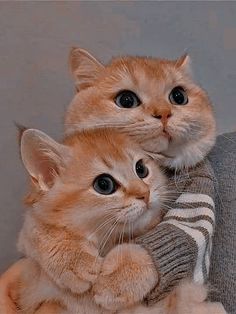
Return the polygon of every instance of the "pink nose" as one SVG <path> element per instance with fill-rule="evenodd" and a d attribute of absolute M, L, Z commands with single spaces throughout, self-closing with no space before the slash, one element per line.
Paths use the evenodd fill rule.
<path fill-rule="evenodd" d="M 131 180 L 129 188 L 126 191 L 126 195 L 132 198 L 132 199 L 135 198 L 139 200 L 143 200 L 147 205 L 149 202 L 149 198 L 150 194 L 149 187 L 143 182 L 139 179 L 135 180 Z"/>
<path fill-rule="evenodd" d="M 143 200 L 147 205 L 149 201 L 150 192 L 148 191 L 145 192 L 141 194 L 136 196 L 136 199 L 141 200 Z"/>
<path fill-rule="evenodd" d="M 166 126 L 167 123 L 169 118 L 172 116 L 171 110 L 169 108 L 165 108 L 167 109 L 164 109 L 156 111 L 154 115 L 152 116 L 155 118 L 161 120 L 161 121 L 164 127 L 165 126 Z"/>

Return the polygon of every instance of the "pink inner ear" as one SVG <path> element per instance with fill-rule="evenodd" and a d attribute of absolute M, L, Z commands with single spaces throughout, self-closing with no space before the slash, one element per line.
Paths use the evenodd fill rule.
<path fill-rule="evenodd" d="M 188 64 L 190 60 L 190 56 L 189 58 L 188 54 L 186 54 L 182 55 L 179 59 L 178 57 L 176 64 L 178 67 L 184 66 Z"/>
<path fill-rule="evenodd" d="M 186 74 L 190 76 L 192 75 L 191 64 L 191 59 L 188 54 L 185 54 L 182 56 L 178 59 L 177 59 L 176 63 L 176 67 L 182 69 Z"/>
<path fill-rule="evenodd" d="M 102 69 L 105 67 L 90 54 L 86 51 L 82 49 L 76 48 L 75 48 L 71 50 L 71 52 L 69 58 L 70 67 L 76 81 L 76 87 L 77 91 L 89 87 L 97 77 Z"/>
<path fill-rule="evenodd" d="M 56 176 L 59 174 L 58 168 L 56 164 L 56 163 L 51 160 L 47 159 L 49 160 L 41 160 L 39 163 L 39 167 L 41 171 L 41 174 L 43 182 L 49 187 L 52 187 L 53 184 Z"/>
<path fill-rule="evenodd" d="M 53 160 L 53 152 L 52 155 L 39 147 L 36 147 L 38 145 L 33 145 L 34 147 L 31 147 L 31 149 L 30 153 L 28 157 L 27 164 L 28 165 L 27 169 L 32 177 L 37 181 L 39 185 L 44 185 L 48 187 L 52 186 L 54 182 L 55 176 L 58 175 L 58 168 L 57 164 L 55 160 Z"/>
<path fill-rule="evenodd" d="M 62 146 L 53 140 L 44 133 L 37 130 L 32 130 L 32 129 L 24 132 L 21 143 L 21 150 L 22 160 L 26 168 L 30 175 L 34 180 L 35 184 L 37 182 L 42 190 L 46 190 L 52 186 L 55 180 L 55 178 L 59 173 L 59 164 L 62 158 L 60 154 L 60 147 Z"/>

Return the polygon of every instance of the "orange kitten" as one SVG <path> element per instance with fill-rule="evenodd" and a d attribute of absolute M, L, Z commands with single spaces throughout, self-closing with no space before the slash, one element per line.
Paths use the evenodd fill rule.
<path fill-rule="evenodd" d="M 180 188 L 181 194 L 165 217 L 163 223 L 136 242 L 146 248 L 155 263 L 160 278 L 153 290 L 144 299 L 150 304 L 164 296 L 186 276 L 190 276 L 195 282 L 202 283 L 206 280 L 209 267 L 210 255 L 210 250 L 214 227 L 214 188 L 213 173 L 207 161 L 203 161 L 215 142 L 215 122 L 211 103 L 205 91 L 193 81 L 190 69 L 190 58 L 186 55 L 176 60 L 170 60 L 146 57 L 120 57 L 112 59 L 109 64 L 103 65 L 86 51 L 78 48 L 73 48 L 70 55 L 70 65 L 75 81 L 78 92 L 72 101 L 66 114 L 65 125 L 65 130 L 68 135 L 79 130 L 90 129 L 100 127 L 114 127 L 122 133 L 127 134 L 136 141 L 147 154 L 159 160 L 160 164 L 172 170 L 168 172 L 178 188 L 178 181 L 185 181 L 184 188 Z M 108 309 L 112 302 L 107 300 L 107 295 L 105 291 L 99 303 Z M 169 233 L 177 243 L 174 250 L 166 240 Z M 210 200 L 211 205 L 205 205 L 201 209 L 201 203 L 206 199 Z M 169 261 L 174 263 L 172 268 L 165 271 Z M 185 264 L 184 257 L 187 251 L 189 264 Z M 122 292 L 113 291 L 117 299 Z M 122 301 L 115 309 L 122 309 Z M 185 177 L 191 177 L 190 182 Z M 174 255 L 176 260 L 171 260 Z M 200 216 L 200 212 L 205 214 Z M 209 224 L 209 219 L 213 224 Z M 193 225 L 193 216 L 195 220 Z"/>
<path fill-rule="evenodd" d="M 132 242 L 132 236 L 141 234 L 159 222 L 162 218 L 161 201 L 165 191 L 165 179 L 156 163 L 144 154 L 142 150 L 124 136 L 111 129 L 89 131 L 73 135 L 65 139 L 64 144 L 59 144 L 42 132 L 34 129 L 24 131 L 21 140 L 21 154 L 23 162 L 32 179 L 32 190 L 27 200 L 34 206 L 26 212 L 24 225 L 20 234 L 19 247 L 28 257 L 19 284 L 18 303 L 23 314 L 40 313 L 83 314 L 139 314 L 151 313 L 160 314 L 210 314 L 225 313 L 220 305 L 204 302 L 206 295 L 206 289 L 192 283 L 181 285 L 165 299 L 148 308 L 139 304 L 134 298 L 142 299 L 158 280 L 158 276 L 150 256 L 142 247 L 131 243 L 116 245 L 120 242 Z M 120 284 L 125 285 L 127 309 L 116 312 L 113 308 L 106 310 L 99 306 L 102 291 L 100 287 L 106 286 L 106 281 L 112 284 L 112 289 L 119 291 Z M 43 304 L 43 308 L 38 308 L 42 302 L 50 302 Z M 102 257 L 108 248 L 110 253 Z M 109 303 L 110 291 L 106 291 Z"/>
<path fill-rule="evenodd" d="M 65 127 L 66 133 L 69 134 L 77 130 L 99 127 L 115 127 L 131 136 L 150 154 L 159 158 L 161 152 L 163 157 L 162 164 L 170 168 L 180 169 L 194 166 L 205 157 L 214 144 L 215 140 L 215 123 L 211 103 L 205 91 L 194 82 L 191 76 L 189 57 L 186 55 L 175 61 L 148 57 L 121 57 L 115 58 L 107 65 L 103 65 L 86 51 L 75 47 L 71 52 L 70 59 L 70 67 L 75 79 L 78 92 L 75 96 L 66 114 Z"/>
<path fill-rule="evenodd" d="M 32 179 L 33 185 L 33 190 L 27 198 L 27 202 L 33 204 L 33 208 L 27 211 L 23 228 L 20 235 L 19 244 L 20 250 L 39 264 L 42 269 L 30 262 L 31 273 L 26 275 L 25 280 L 29 280 L 31 291 L 27 290 L 21 297 L 23 309 L 28 314 L 35 310 L 35 305 L 39 304 L 44 300 L 57 298 L 70 307 L 72 312 L 77 311 L 77 302 L 72 302 L 74 293 L 83 293 L 89 290 L 95 281 L 100 270 L 103 258 L 101 256 L 118 242 L 122 242 L 150 228 L 159 222 L 162 216 L 161 206 L 161 197 L 164 192 L 165 178 L 154 161 L 149 158 L 133 143 L 124 136 L 112 130 L 96 130 L 74 135 L 65 139 L 64 144 L 59 144 L 42 132 L 30 129 L 23 132 L 21 143 L 21 154 L 23 162 Z M 137 264 L 137 258 L 141 266 L 147 281 L 139 292 L 144 296 L 153 286 L 157 279 L 157 273 L 150 257 L 146 254 L 145 250 L 135 245 L 130 244 L 134 249 L 135 261 L 130 260 L 129 264 Z M 131 249 L 118 246 L 115 251 L 109 252 L 116 257 L 117 264 L 122 252 Z M 47 277 L 46 273 L 51 276 L 52 280 Z M 62 297 L 62 291 L 66 294 Z M 33 281 L 34 275 L 37 280 Z"/>

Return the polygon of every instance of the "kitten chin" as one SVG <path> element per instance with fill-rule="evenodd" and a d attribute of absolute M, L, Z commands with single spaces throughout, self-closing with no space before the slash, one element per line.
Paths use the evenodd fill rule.
<path fill-rule="evenodd" d="M 175 144 L 171 144 L 167 149 L 163 151 L 164 158 L 160 159 L 160 164 L 165 167 L 178 170 L 184 169 L 188 168 L 193 167 L 204 159 L 207 155 L 213 146 L 214 146 L 216 137 L 214 132 L 195 142 L 187 142 L 181 145 Z"/>
<path fill-rule="evenodd" d="M 169 140 L 166 136 L 162 135 L 161 135 L 154 139 L 148 139 L 144 141 L 139 143 L 144 151 L 148 153 L 154 154 L 158 154 L 167 151 L 169 146 Z"/>

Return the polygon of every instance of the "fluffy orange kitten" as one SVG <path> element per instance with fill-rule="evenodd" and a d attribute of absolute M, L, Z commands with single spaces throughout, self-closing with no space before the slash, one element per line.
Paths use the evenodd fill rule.
<path fill-rule="evenodd" d="M 25 261 L 24 268 L 19 280 L 18 303 L 22 314 L 31 314 L 38 310 L 42 313 L 79 314 L 111 314 L 115 313 L 124 314 L 132 313 L 139 314 L 151 313 L 160 314 L 195 314 L 224 313 L 220 305 L 204 302 L 207 293 L 203 287 L 190 283 L 181 285 L 165 299 L 148 308 L 139 304 L 133 299 L 134 295 L 140 300 L 150 291 L 155 284 L 158 276 L 151 258 L 143 248 L 132 243 L 132 237 L 139 235 L 158 223 L 162 217 L 162 198 L 165 193 L 165 178 L 154 160 L 146 156 L 143 151 L 126 137 L 110 129 L 89 131 L 75 134 L 65 139 L 64 144 L 59 144 L 41 131 L 30 129 L 23 131 L 21 139 L 21 154 L 23 162 L 32 180 L 32 189 L 26 201 L 33 206 L 25 213 L 25 221 L 19 239 L 19 248 L 29 259 Z M 127 293 L 119 297 L 124 298 L 128 307 L 122 311 L 106 310 L 99 306 L 100 297 L 106 287 L 106 281 L 115 292 L 121 289 Z M 106 291 L 108 300 L 112 291 Z M 43 309 L 38 307 L 44 302 Z M 129 308 L 129 304 L 137 304 Z M 108 255 L 103 254 L 109 249 Z M 118 245 L 122 242 L 128 243 Z"/>
<path fill-rule="evenodd" d="M 130 236 L 139 234 L 160 221 L 162 213 L 160 209 L 161 196 L 164 191 L 164 177 L 152 159 L 146 157 L 144 153 L 126 138 L 112 130 L 97 130 L 79 134 L 66 138 L 63 144 L 59 144 L 40 131 L 30 129 L 23 132 L 21 143 L 21 153 L 23 162 L 32 179 L 33 185 L 33 190 L 27 198 L 27 202 L 33 204 L 33 208 L 26 213 L 24 225 L 20 235 L 19 246 L 22 252 L 38 262 L 42 269 L 52 276 L 53 281 L 48 280 L 45 274 L 35 267 L 35 275 L 37 279 L 33 284 L 32 273 L 29 274 L 30 285 L 32 294 L 27 289 L 20 299 L 26 314 L 33 313 L 36 305 L 46 298 L 56 298 L 57 294 L 73 313 L 79 312 L 76 306 L 77 302 L 72 302 L 74 295 L 67 293 L 65 298 L 61 297 L 62 292 L 56 285 L 65 290 L 69 288 L 72 293 L 83 293 L 89 290 L 96 279 L 101 267 L 102 255 L 118 242 L 122 242 Z M 127 266 L 134 264 L 136 259 L 143 260 L 143 266 L 147 270 L 145 274 L 146 288 L 139 292 L 143 295 L 149 291 L 156 280 L 157 274 L 151 260 L 144 250 L 135 245 L 130 244 L 133 248 L 135 253 L 133 259 L 127 261 Z M 130 246 L 118 246 L 107 255 L 103 267 L 116 267 L 108 262 L 111 258 L 119 264 L 129 253 Z M 45 290 L 44 285 L 51 286 Z M 42 276 L 41 281 L 37 276 Z M 138 276 L 138 272 L 133 275 Z"/>
<path fill-rule="evenodd" d="M 86 51 L 78 48 L 73 48 L 70 55 L 70 67 L 75 79 L 78 90 L 66 114 L 65 127 L 67 135 L 77 130 L 99 127 L 115 127 L 133 137 L 142 147 L 146 151 L 154 156 L 161 152 L 163 157 L 163 165 L 170 168 L 179 169 L 194 166 L 205 157 L 214 144 L 215 140 L 215 123 L 211 103 L 205 91 L 192 80 L 189 57 L 186 55 L 176 60 L 169 60 L 147 57 L 116 57 L 108 65 L 103 65 Z"/>

